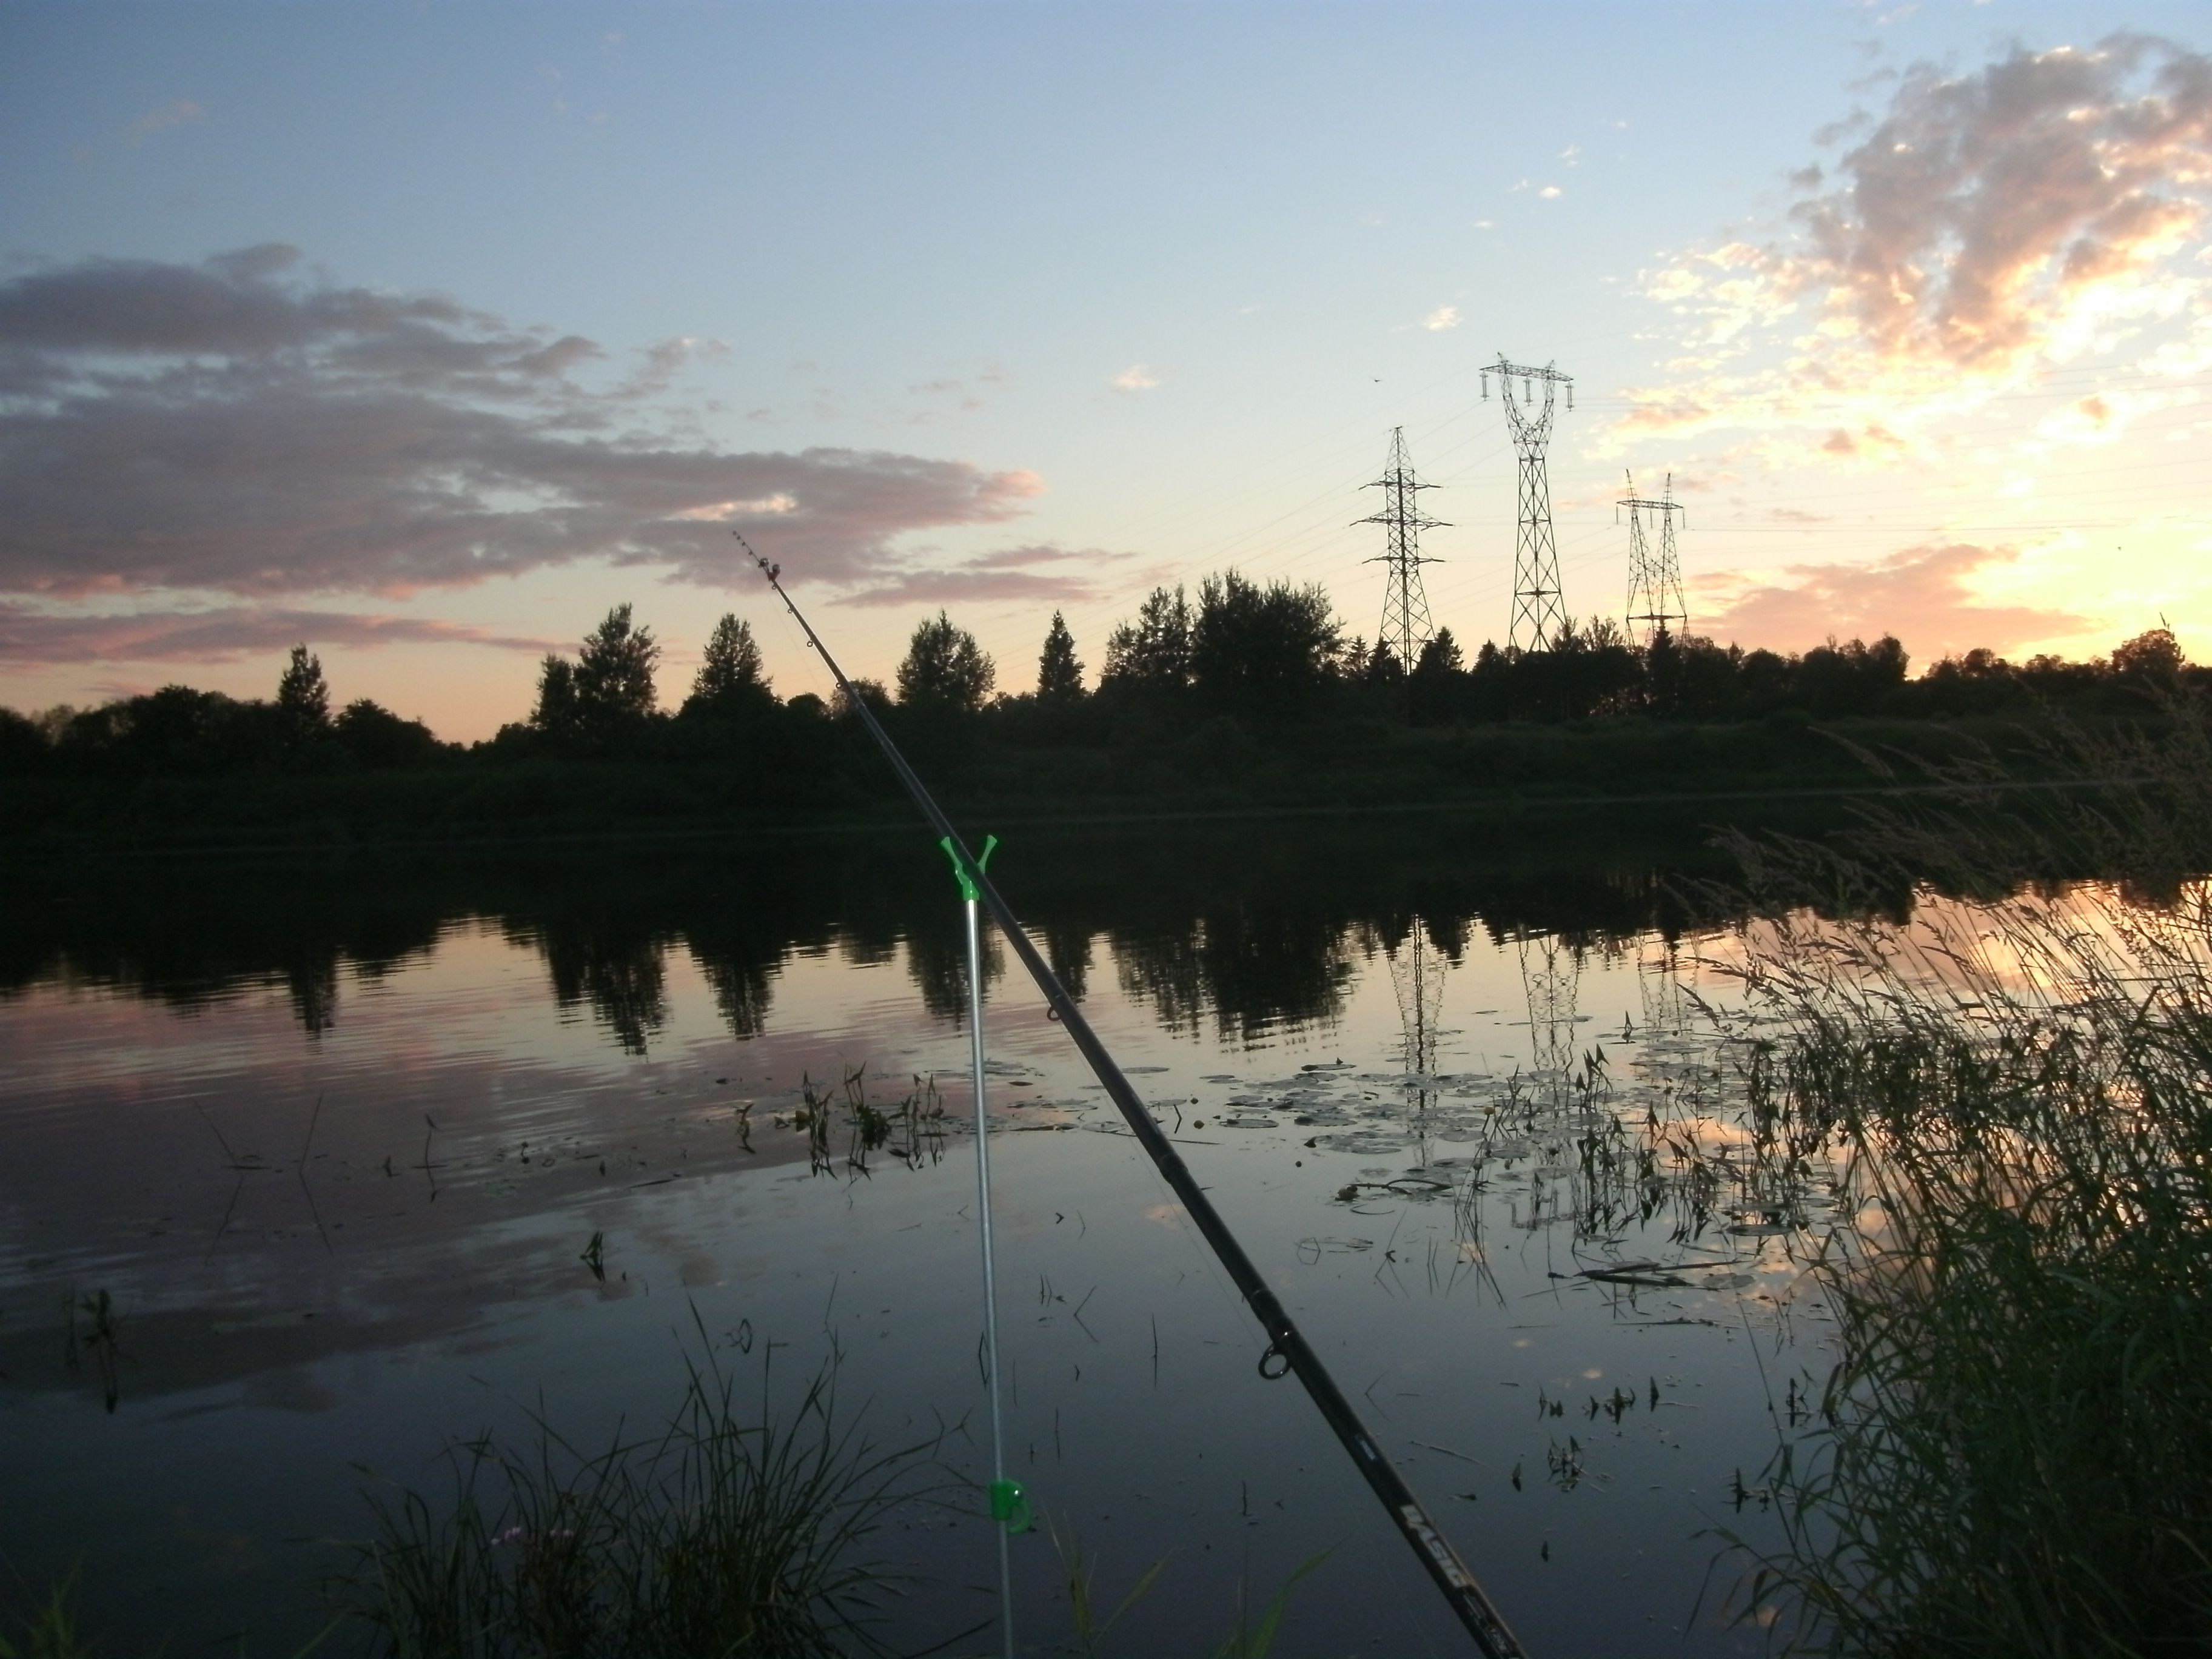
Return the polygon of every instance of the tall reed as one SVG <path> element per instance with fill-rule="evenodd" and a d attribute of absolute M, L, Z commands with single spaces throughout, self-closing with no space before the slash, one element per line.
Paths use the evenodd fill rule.
<path fill-rule="evenodd" d="M 770 1659 L 840 1652 L 844 1638 L 868 1645 L 879 1598 L 895 1577 L 867 1548 L 895 1507 L 934 1496 L 923 1444 L 880 1450 L 838 1414 L 833 1361 L 812 1376 L 787 1424 L 777 1424 L 764 1364 L 757 1413 L 745 1413 L 709 1346 L 703 1359 L 687 1358 L 685 1395 L 662 1434 L 582 1455 L 541 1417 L 520 1447 L 487 1434 L 451 1449 L 452 1490 L 439 1498 L 406 1489 L 372 1496 L 376 1527 L 338 1594 L 370 1630 L 377 1651 L 401 1659 Z"/>
<path fill-rule="evenodd" d="M 2000 842 L 1987 815 L 1874 823 L 1852 851 L 1764 847 L 1750 859 L 1774 891 L 1872 894 L 1948 858 L 1954 900 L 1917 903 L 1910 919 L 1782 908 L 1755 927 L 1738 966 L 1774 1041 L 1773 1109 L 1800 1136 L 1833 1138 L 1841 1214 L 1815 1265 L 1841 1323 L 1818 1431 L 1783 1453 L 1770 1474 L 1788 1545 L 1756 1565 L 1748 1607 L 1776 1616 L 1792 1650 L 1866 1656 L 2151 1656 L 2212 1651 L 2212 892 L 2185 872 L 2205 868 L 2204 822 L 2181 822 L 2212 792 L 2212 753 L 2202 708 L 2178 708 L 2170 751 L 2122 757 L 2154 782 L 2089 799 Z M 2087 887 L 2023 884 L 2022 848 L 2043 867 L 2091 852 L 2118 880 Z"/>

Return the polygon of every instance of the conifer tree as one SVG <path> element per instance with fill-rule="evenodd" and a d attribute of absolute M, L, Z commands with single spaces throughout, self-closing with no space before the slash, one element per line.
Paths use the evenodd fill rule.
<path fill-rule="evenodd" d="M 302 642 L 292 647 L 289 664 L 280 678 L 276 695 L 276 705 L 302 727 L 325 730 L 331 724 L 330 694 L 319 659 Z"/>
<path fill-rule="evenodd" d="M 1079 699 L 1084 693 L 1083 665 L 1075 654 L 1074 642 L 1060 611 L 1055 611 L 1041 653 L 1037 690 L 1040 702 L 1066 702 Z"/>
<path fill-rule="evenodd" d="M 702 708 L 728 708 L 767 697 L 770 684 L 763 671 L 763 658 L 748 623 L 731 612 L 720 617 L 708 640 L 686 707 Z"/>
<path fill-rule="evenodd" d="M 896 674 L 901 705 L 960 713 L 973 713 L 980 709 L 995 682 L 995 665 L 970 633 L 951 623 L 942 610 L 937 617 L 918 624 Z"/>
<path fill-rule="evenodd" d="M 649 628 L 633 625 L 632 606 L 626 602 L 613 608 L 584 642 L 572 674 L 579 711 L 586 721 L 597 723 L 646 717 L 656 711 L 658 696 L 653 675 L 661 651 Z"/>

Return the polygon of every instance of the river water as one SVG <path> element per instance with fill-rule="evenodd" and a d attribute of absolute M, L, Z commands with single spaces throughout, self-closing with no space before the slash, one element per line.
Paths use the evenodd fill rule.
<path fill-rule="evenodd" d="M 27 1583 L 72 1569 L 110 1651 L 289 1653 L 324 1623 L 318 1589 L 369 1527 L 365 1489 L 445 1489 L 443 1452 L 462 1437 L 548 1420 L 583 1445 L 665 1416 L 702 1351 L 751 1387 L 765 1361 L 788 1383 L 834 1360 L 841 1408 L 885 1446 L 928 1437 L 952 1474 L 988 1480 L 959 902 L 948 871 L 913 836 L 814 842 L 604 847 L 380 865 L 200 863 L 14 872 L 1 988 L 0 1552 Z M 1747 1543 L 1777 1541 L 1755 1488 L 1830 1364 L 1826 1316 L 1789 1247 L 1824 1224 L 1815 1192 L 1760 1196 L 1736 1161 L 1727 1072 L 1696 1005 L 1728 1003 L 1726 908 L 1680 884 L 1712 866 L 1692 835 L 1389 824 L 1014 835 L 995 866 L 1004 887 L 1246 1248 L 1534 1654 L 1753 1653 L 1765 1632 L 1728 1618 Z M 1449 1654 L 1471 1650 L 1294 1381 L 1262 1380 L 1259 1330 L 1003 946 L 994 948 L 986 1022 L 1010 1449 L 1034 1506 L 1093 1563 L 1108 1607 L 1156 1560 L 1168 1565 L 1108 1641 L 1109 1653 L 1204 1653 L 1297 1571 L 1279 1655 Z M 992 1616 L 995 1559 L 980 1503 L 961 1496 L 878 1540 L 913 1577 L 880 1634 L 915 1651 Z M 1014 1540 L 1024 1649 L 1073 1650 L 1060 1560 L 1042 1529 Z M 830 1097 L 826 1139 L 799 1127 L 811 1091 Z"/>

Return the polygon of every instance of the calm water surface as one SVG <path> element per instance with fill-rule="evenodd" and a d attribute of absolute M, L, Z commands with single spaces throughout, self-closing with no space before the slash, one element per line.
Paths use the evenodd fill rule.
<path fill-rule="evenodd" d="M 885 1443 L 944 1431 L 946 1462 L 987 1480 L 969 1090 L 953 884 L 902 843 L 835 854 L 600 853 L 521 868 L 261 872 L 212 866 L 25 880 L 1 999 L 0 1357 L 0 1550 L 28 1580 L 81 1564 L 87 1607 L 122 1650 L 283 1652 L 319 1626 L 315 1587 L 342 1559 L 322 1540 L 362 1535 L 372 1478 L 435 1489 L 455 1438 L 541 1413 L 583 1442 L 666 1413 L 702 1329 L 749 1381 L 769 1356 L 787 1381 L 838 1355 L 840 1395 Z M 1720 1616 L 1738 1569 L 1715 1529 L 1768 1541 L 1771 1520 L 1740 1499 L 1791 1427 L 1793 1390 L 1826 1376 L 1825 1317 L 1785 1250 L 1808 1210 L 1638 1172 L 1635 1150 L 1660 1120 L 1723 1151 L 1738 1131 L 1714 1108 L 1713 1054 L 1685 999 L 1727 990 L 1695 965 L 1704 925 L 1660 895 L 1665 848 L 1506 867 L 1492 844 L 1433 830 L 1419 857 L 1383 868 L 1357 836 L 1258 849 L 1240 832 L 1196 848 L 1127 841 L 1006 855 L 1004 884 L 1261 1268 L 1534 1654 L 1755 1652 L 1765 1638 Z M 1204 1652 L 1232 1626 L 1241 1583 L 1262 1600 L 1312 1555 L 1326 1560 L 1293 1594 L 1285 1655 L 1461 1653 L 1469 1650 L 1294 1382 L 1261 1380 L 1258 1329 L 1002 948 L 986 1015 L 1011 1447 L 1035 1504 L 1096 1559 L 1108 1603 L 1157 1559 L 1170 1564 L 1111 1650 Z M 921 1576 L 889 1633 L 919 1650 L 988 1614 L 993 1546 L 978 1514 L 913 1515 L 886 1547 Z M 790 1124 L 805 1086 L 854 1079 L 878 1106 L 933 1088 L 946 1133 L 864 1147 L 840 1114 L 825 1164 Z M 1064 1650 L 1071 1634 L 1052 1546 L 1035 1534 L 1015 1546 L 1024 1646 Z M 104 1292 L 112 1310 L 114 1408 L 83 1304 Z M 579 1256 L 594 1232 L 605 1237 L 605 1282 Z"/>

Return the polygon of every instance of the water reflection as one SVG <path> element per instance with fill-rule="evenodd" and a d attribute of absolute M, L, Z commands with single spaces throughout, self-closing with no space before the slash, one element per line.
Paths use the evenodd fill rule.
<path fill-rule="evenodd" d="M 701 968 L 732 1036 L 748 1040 L 766 1031 L 786 962 L 824 949 L 858 968 L 902 959 L 931 1015 L 957 1027 L 964 1010 L 963 919 L 944 867 L 908 836 L 880 842 L 682 854 L 656 849 L 418 869 L 191 866 L 37 884 L 22 893 L 0 963 L 0 994 L 56 979 L 114 988 L 179 1008 L 198 1007 L 264 986 L 282 987 L 301 1032 L 316 1036 L 343 1019 L 347 976 L 365 986 L 431 950 L 446 929 L 484 921 L 539 956 L 557 1006 L 584 1016 L 623 1054 L 648 1054 L 668 1024 L 668 952 L 684 948 Z M 1661 874 L 1724 866 L 1690 833 L 1678 845 L 1491 837 L 1434 828 L 1378 848 L 1364 836 L 1312 830 L 1203 835 L 1026 841 L 1002 857 L 1002 884 L 1072 992 L 1085 996 L 1097 943 L 1112 953 L 1117 986 L 1177 1033 L 1255 1045 L 1338 1020 L 1358 963 L 1378 950 L 1395 960 L 1413 928 L 1442 963 L 1457 963 L 1477 931 L 1525 956 L 1534 1071 L 1559 1070 L 1572 1060 L 1573 982 L 1582 951 L 1710 921 Z M 1008 965 L 994 941 L 986 979 L 1002 980 Z"/>
<path fill-rule="evenodd" d="M 52 1499 L 55 1538 L 119 1537 L 93 1568 L 103 1584 L 144 1585 L 146 1644 L 161 1635 L 172 1539 L 146 1516 L 173 1500 L 228 1504 L 234 1530 L 265 1537 L 330 1535 L 352 1514 L 351 1460 L 411 1458 L 483 1422 L 491 1389 L 645 1410 L 660 1343 L 693 1304 L 721 1325 L 830 1333 L 892 1411 L 960 1413 L 975 1390 L 971 1177 L 940 1145 L 964 1133 L 961 908 L 935 848 L 900 839 L 829 849 L 526 860 L 434 870 L 147 872 L 27 896 L 6 950 L 10 1170 L 0 1294 L 0 1411 L 13 1412 L 0 1485 Z M 1511 1602 L 1554 1621 L 1549 1651 L 1624 1650 L 1710 1558 L 1702 1498 L 1769 1428 L 1714 1287 L 1753 1271 L 1817 1187 L 1724 1118 L 1726 1075 L 1682 1030 L 1683 970 L 1667 941 L 1716 918 L 1659 874 L 1698 868 L 1697 844 L 1591 845 L 1435 829 L 1376 849 L 1365 834 L 1012 841 L 1000 866 L 1006 890 L 1290 1299 L 1348 1356 L 1395 1455 L 1419 1464 Z M 1315 1457 L 1303 1407 L 1253 1381 L 1248 1330 L 1054 1027 L 1003 982 L 991 1034 L 1011 1249 L 1037 1279 L 1037 1319 L 1018 1323 L 1024 1467 L 1123 1561 L 1256 1545 L 1255 1582 L 1276 1583 L 1364 1515 L 1355 1475 Z M 1420 1608 L 1382 1562 L 1297 1607 L 1313 1651 L 1372 1651 L 1377 1609 Z M 1180 1594 L 1158 1601 L 1164 1627 L 1131 1651 L 1197 1651 L 1210 1639 Z M 1543 1577 L 1577 1549 L 1577 1570 L 1638 1577 L 1610 1611 Z M 111 1419 L 84 1299 L 106 1292 L 122 1404 Z M 115 1437 L 64 1456 L 64 1401 Z M 252 1607 L 291 1593 L 274 1565 L 236 1595 Z M 1530 1419 L 1588 1384 L 1580 1425 Z M 1391 1630 L 1382 1651 L 1423 1651 L 1435 1632 Z M 70 1308 L 82 1323 L 77 1372 L 58 1358 Z M 0 1549 L 34 1547 L 28 1521 L 0 1521 Z M 1732 1634 L 1705 1631 L 1689 1651 L 1729 1652 Z M 973 1578 L 962 1556 L 934 1576 L 956 1589 Z"/>

